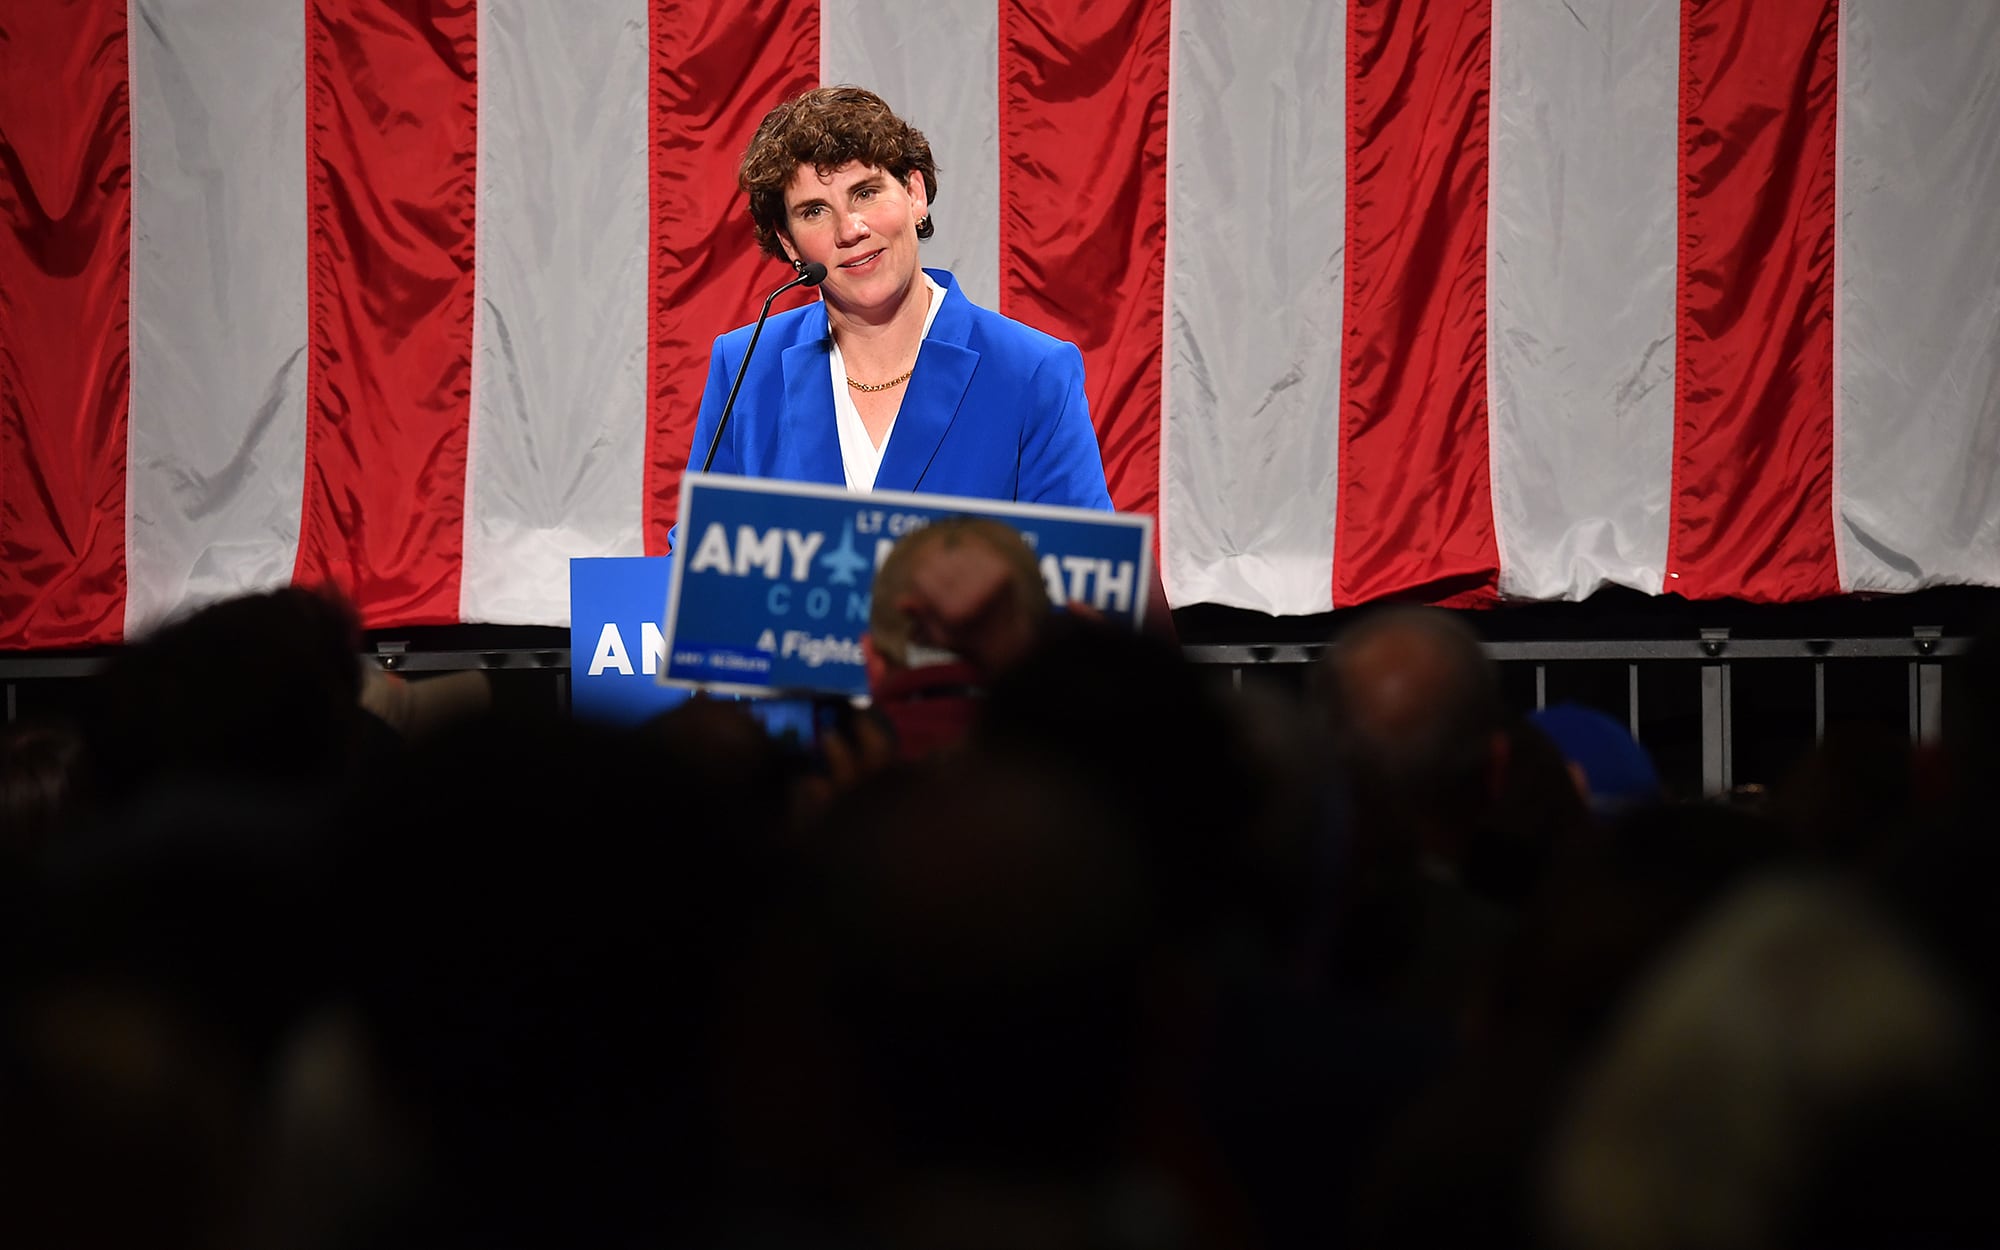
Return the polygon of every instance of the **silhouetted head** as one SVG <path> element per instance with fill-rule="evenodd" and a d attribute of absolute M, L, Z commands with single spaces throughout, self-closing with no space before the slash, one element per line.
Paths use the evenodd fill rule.
<path fill-rule="evenodd" d="M 1339 756 L 1349 770 L 1363 822 L 1376 837 L 1389 828 L 1406 832 L 1422 851 L 1454 859 L 1499 789 L 1505 760 L 1504 709 L 1496 671 L 1473 632 L 1457 616 L 1439 609 L 1398 606 L 1374 611 L 1340 635 L 1324 663 L 1323 683 Z"/>
<path fill-rule="evenodd" d="M 343 776 L 355 761 L 369 727 L 360 709 L 359 632 L 353 611 L 337 599 L 298 587 L 222 601 L 162 627 L 117 655 L 94 683 L 83 724 L 90 795 L 117 804 L 158 784 L 202 780 L 280 788 L 320 787 Z"/>

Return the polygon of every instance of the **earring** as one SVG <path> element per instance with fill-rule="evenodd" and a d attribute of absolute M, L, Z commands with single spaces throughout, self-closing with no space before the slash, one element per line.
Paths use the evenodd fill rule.
<path fill-rule="evenodd" d="M 806 264 L 802 259 L 794 257 L 792 263 L 796 273 L 803 274 L 806 269 Z"/>

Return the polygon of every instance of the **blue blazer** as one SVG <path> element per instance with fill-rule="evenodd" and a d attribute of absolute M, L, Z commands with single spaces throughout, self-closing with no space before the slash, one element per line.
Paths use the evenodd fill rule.
<path fill-rule="evenodd" d="M 945 290 L 944 300 L 922 345 L 879 470 L 875 488 L 1111 510 L 1101 456 L 1085 400 L 1081 354 L 1076 347 L 969 302 L 947 271 L 926 270 Z M 830 377 L 830 340 L 825 308 L 818 302 L 769 318 L 712 465 L 714 472 L 837 485 L 845 483 Z M 690 470 L 699 470 L 752 329 L 746 326 L 717 338 L 690 450 Z"/>

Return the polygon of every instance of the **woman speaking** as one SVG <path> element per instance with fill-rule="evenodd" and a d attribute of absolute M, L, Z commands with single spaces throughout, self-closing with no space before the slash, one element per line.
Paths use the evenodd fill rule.
<path fill-rule="evenodd" d="M 934 233 L 929 210 L 937 194 L 936 170 L 927 140 L 870 91 L 845 85 L 811 91 L 777 106 L 758 126 L 739 171 L 761 250 L 804 273 L 812 263 L 825 266 L 821 301 L 770 318 L 719 442 L 713 436 L 752 332 L 748 326 L 717 338 L 692 443 L 694 468 L 714 441 L 713 471 L 847 486 L 851 489 L 914 491 L 1110 510 L 1111 504 L 1084 393 L 1081 355 L 1074 346 L 969 302 L 950 273 L 919 266 L 919 244 Z"/>

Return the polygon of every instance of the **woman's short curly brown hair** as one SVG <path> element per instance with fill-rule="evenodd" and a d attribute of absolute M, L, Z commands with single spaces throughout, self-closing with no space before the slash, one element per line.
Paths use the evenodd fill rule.
<path fill-rule="evenodd" d="M 928 200 L 936 202 L 937 174 L 930 146 L 924 135 L 895 114 L 879 96 L 855 85 L 814 89 L 782 103 L 763 118 L 746 151 L 739 172 L 739 186 L 747 194 L 758 243 L 763 252 L 781 260 L 787 258 L 778 238 L 786 226 L 785 191 L 801 164 L 810 164 L 823 175 L 854 161 L 884 170 L 903 183 L 913 171 L 922 173 Z M 930 238 L 934 231 L 927 217 L 917 230 L 920 238 Z"/>

